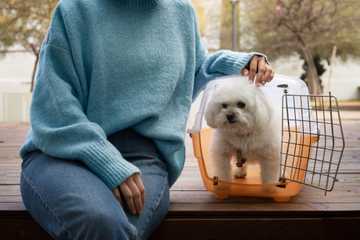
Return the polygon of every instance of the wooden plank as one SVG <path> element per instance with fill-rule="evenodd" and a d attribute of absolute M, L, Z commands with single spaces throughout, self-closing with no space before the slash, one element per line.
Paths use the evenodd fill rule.
<path fill-rule="evenodd" d="M 306 209 L 313 209 L 307 204 L 314 203 L 360 203 L 360 175 L 345 174 L 338 177 L 341 179 L 337 184 L 338 184 L 336 191 L 328 193 L 327 197 L 317 190 L 306 186 L 303 191 L 296 197 L 292 198 L 292 203 L 301 204 L 305 204 L 304 206 L 309 207 Z M 272 209 L 274 204 L 271 199 L 255 198 L 233 198 L 222 201 L 216 198 L 212 193 L 205 191 L 199 179 L 193 178 L 188 180 L 184 180 L 171 190 L 171 199 L 172 203 L 207 203 L 205 204 L 214 203 L 234 204 L 249 203 L 266 203 L 268 208 Z M 0 185 L 0 202 L 20 201 L 20 192 L 19 185 L 15 184 L 16 185 Z M 283 205 L 284 209 L 287 205 Z"/>
<path fill-rule="evenodd" d="M 1 206 L 4 203 L 13 203 L 22 202 L 22 199 L 20 195 L 4 195 L 0 196 L 0 211 L 1 209 L 3 210 L 7 210 L 5 209 Z"/>
<path fill-rule="evenodd" d="M 17 183 L 16 185 L 0 185 L 0 196 L 16 196 L 20 195 L 20 187 Z"/>
<path fill-rule="evenodd" d="M 22 201 L 16 201 L 18 202 L 12 201 L 14 202 L 1 202 L 0 205 L 0 217 L 3 216 L 9 212 L 26 212 Z"/>
<path fill-rule="evenodd" d="M 21 164 L 21 160 L 19 159 L 15 162 L 11 160 L 2 159 L 0 163 L 0 184 L 7 183 L 7 184 L 12 183 L 14 184 L 19 182 L 20 170 Z M 352 173 L 350 174 L 360 173 L 360 163 L 359 165 L 360 157 L 360 148 L 358 149 L 354 149 L 345 151 L 344 156 L 339 172 L 339 174 L 346 173 Z M 178 183 L 182 183 L 182 179 L 186 178 L 186 176 L 199 176 L 199 172 L 197 164 L 195 160 L 189 157 L 184 170 L 181 176 L 178 181 Z"/>
<path fill-rule="evenodd" d="M 4 163 L 5 164 L 0 164 L 0 184 L 19 184 L 21 163 L 14 164 L 10 164 Z M 183 181 L 193 176 L 199 178 L 196 182 L 197 184 L 200 183 L 202 184 L 199 171 L 197 165 L 193 166 L 185 166 L 181 176 L 178 180 L 175 185 L 175 187 L 183 185 Z M 354 162 L 350 163 L 343 162 L 343 163 L 340 170 L 339 171 L 339 176 L 342 174 L 360 174 L 360 164 L 356 163 L 355 161 L 360 161 L 355 159 Z"/>

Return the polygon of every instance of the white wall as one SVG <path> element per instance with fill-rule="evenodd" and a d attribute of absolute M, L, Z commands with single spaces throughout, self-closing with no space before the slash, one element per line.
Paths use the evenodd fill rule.
<path fill-rule="evenodd" d="M 345 63 L 338 59 L 336 59 L 333 71 L 333 76 L 329 85 L 329 71 L 325 72 L 323 79 L 327 81 L 325 81 L 325 86 L 327 86 L 328 91 L 330 90 L 338 99 L 347 100 L 360 99 L 360 61 L 358 60 L 351 59 Z"/>
<path fill-rule="evenodd" d="M 334 96 L 335 96 L 340 100 L 349 100 L 360 99 L 359 91 L 358 89 L 360 86 L 360 61 L 358 60 L 350 59 L 346 62 L 341 61 L 340 59 L 336 59 L 335 63 L 333 67 L 333 71 L 332 78 L 329 85 L 329 67 L 324 60 L 324 64 L 327 70 L 323 75 L 322 78 L 324 86 L 324 92 L 328 92 L 330 90 Z M 272 63 L 274 68 L 276 72 L 282 74 L 296 77 L 300 77 L 303 72 L 302 67 L 302 61 L 296 56 L 292 56 L 294 57 L 280 59 Z"/>
<path fill-rule="evenodd" d="M 29 122 L 29 109 L 31 100 L 30 87 L 30 81 L 34 60 L 34 56 L 30 53 L 12 53 L 0 58 L 0 122 Z"/>

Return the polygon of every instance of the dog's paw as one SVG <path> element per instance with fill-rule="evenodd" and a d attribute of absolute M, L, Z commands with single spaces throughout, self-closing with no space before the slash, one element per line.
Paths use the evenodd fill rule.
<path fill-rule="evenodd" d="M 234 177 L 237 178 L 245 178 L 247 174 L 246 168 L 245 166 L 240 168 L 238 167 L 236 168 L 234 172 Z"/>
<path fill-rule="evenodd" d="M 233 176 L 237 179 L 241 179 L 246 178 L 246 175 L 248 174 L 244 173 L 237 173 Z"/>

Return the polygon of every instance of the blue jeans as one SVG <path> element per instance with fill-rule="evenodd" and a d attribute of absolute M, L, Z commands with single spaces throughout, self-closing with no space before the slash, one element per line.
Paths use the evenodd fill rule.
<path fill-rule="evenodd" d="M 32 216 L 54 239 L 69 240 L 79 239 L 84 240 L 110 240 L 147 239 L 164 218 L 168 210 L 169 204 L 169 187 L 166 166 L 152 141 L 137 134 L 128 129 L 110 135 L 108 139 L 122 154 L 124 158 L 137 166 L 142 172 L 141 176 L 145 187 L 145 205 L 140 215 L 136 216 L 127 211 L 126 207 L 122 207 L 109 188 L 92 172 L 81 161 L 64 159 L 49 156 L 39 150 L 31 152 L 23 159 L 20 186 L 24 205 Z"/>

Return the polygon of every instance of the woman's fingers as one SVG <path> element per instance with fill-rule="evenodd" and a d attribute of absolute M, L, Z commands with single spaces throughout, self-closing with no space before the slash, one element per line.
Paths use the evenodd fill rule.
<path fill-rule="evenodd" d="M 131 213 L 135 215 L 136 213 L 135 202 L 134 204 L 133 194 L 131 190 L 127 184 L 127 182 L 123 182 L 120 186 L 120 189 L 121 193 L 123 196 Z"/>
<path fill-rule="evenodd" d="M 267 69 L 264 75 L 264 82 L 268 82 L 272 80 L 273 76 L 273 72 L 271 68 L 267 68 Z"/>
<path fill-rule="evenodd" d="M 263 84 L 265 80 L 264 75 L 265 77 L 266 67 L 266 63 L 264 57 L 260 57 L 259 59 L 258 57 L 258 66 L 256 79 L 256 83 L 261 84 Z"/>
<path fill-rule="evenodd" d="M 140 213 L 144 206 L 144 185 L 141 179 L 140 174 L 136 174 L 131 176 L 127 179 L 127 180 L 120 184 L 120 186 L 112 190 L 112 191 L 115 196 L 119 201 L 122 204 L 124 200 L 125 201 L 128 208 L 132 214 L 140 214 Z"/>
<path fill-rule="evenodd" d="M 141 193 L 136 184 L 134 180 L 134 177 L 132 177 L 127 180 L 127 184 L 130 189 L 132 193 L 134 206 L 135 206 L 136 214 L 139 214 L 141 211 L 143 207 L 143 203 L 141 197 Z"/>
<path fill-rule="evenodd" d="M 271 67 L 266 61 L 265 57 L 261 56 L 254 56 L 251 60 L 249 66 L 249 70 L 245 69 L 241 70 L 241 74 L 245 76 L 248 76 L 251 81 L 255 81 L 255 84 L 259 86 L 259 85 L 263 85 L 267 82 L 271 81 L 272 80 L 274 75 L 273 71 Z"/>
<path fill-rule="evenodd" d="M 273 80 L 274 76 L 274 74 L 275 74 L 273 70 L 271 72 L 271 76 L 270 81 Z"/>
<path fill-rule="evenodd" d="M 134 174 L 134 179 L 135 183 L 137 186 L 139 190 L 141 195 L 142 205 L 143 206 L 144 206 L 145 198 L 145 188 L 142 180 L 140 174 L 136 174 L 135 176 Z"/>
<path fill-rule="evenodd" d="M 258 70 L 258 66 L 259 58 L 260 57 L 254 56 L 251 61 L 250 64 L 249 75 L 249 79 L 253 81 L 254 81 L 256 74 Z"/>
<path fill-rule="evenodd" d="M 120 193 L 118 188 L 117 187 L 112 190 L 112 191 L 114 195 L 121 205 L 122 203 L 122 201 Z"/>
<path fill-rule="evenodd" d="M 245 68 L 243 68 L 240 73 L 242 76 L 248 76 L 249 74 L 249 70 L 248 70 Z"/>

